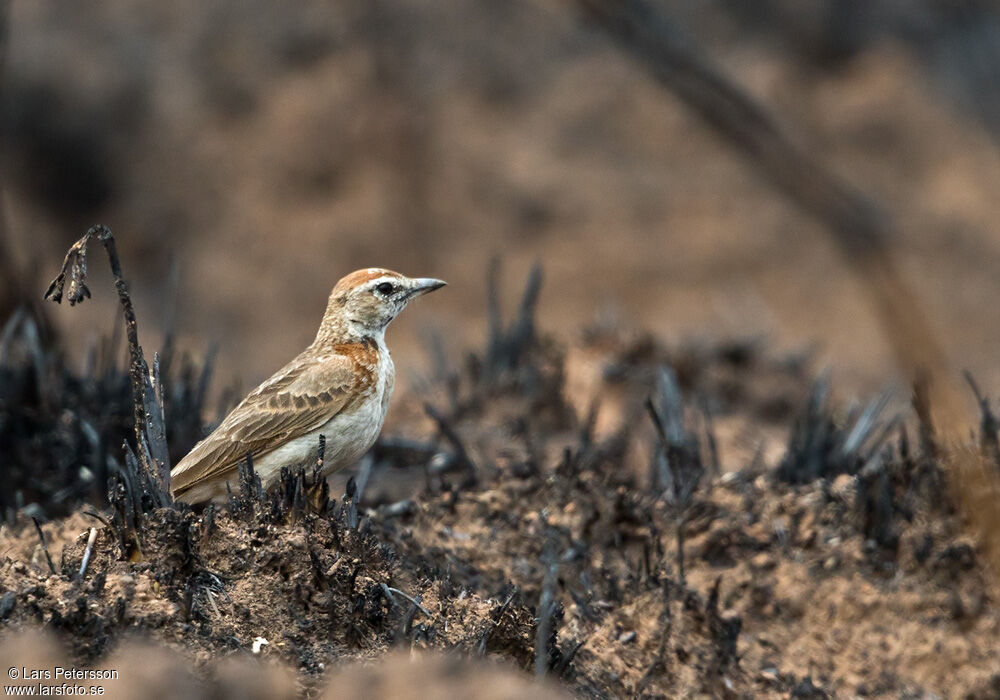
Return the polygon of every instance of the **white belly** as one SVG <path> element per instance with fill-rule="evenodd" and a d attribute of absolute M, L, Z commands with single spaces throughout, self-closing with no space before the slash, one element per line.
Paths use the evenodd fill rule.
<path fill-rule="evenodd" d="M 353 465 L 374 443 L 380 433 L 385 417 L 382 396 L 370 396 L 351 413 L 339 414 L 318 429 L 289 441 L 272 451 L 255 458 L 254 465 L 265 489 L 270 487 L 279 478 L 281 467 L 293 467 L 307 461 L 313 465 L 318 454 L 319 436 L 325 435 L 325 449 L 323 471 L 326 475 Z"/>

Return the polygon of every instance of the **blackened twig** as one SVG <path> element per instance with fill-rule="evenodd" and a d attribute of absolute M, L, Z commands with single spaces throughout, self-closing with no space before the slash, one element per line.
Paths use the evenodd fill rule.
<path fill-rule="evenodd" d="M 368 452 L 362 458 L 359 464 L 357 478 L 356 482 L 357 490 L 355 502 L 359 504 L 362 502 L 365 491 L 373 470 L 375 462 L 372 452 Z"/>
<path fill-rule="evenodd" d="M 550 651 L 550 643 L 552 636 L 552 625 L 557 603 L 555 599 L 555 588 L 557 576 L 558 563 L 553 551 L 549 557 L 543 583 L 538 612 L 538 623 L 535 640 L 535 676 L 542 679 L 549 671 Z"/>
<path fill-rule="evenodd" d="M 452 447 L 456 454 L 456 460 L 468 473 L 467 481 L 474 484 L 476 480 L 476 467 L 470 458 L 463 442 L 454 429 L 450 421 L 428 402 L 424 404 L 425 411 L 436 423 L 440 433 Z"/>
<path fill-rule="evenodd" d="M 535 318 L 537 305 L 543 279 L 542 265 L 536 262 L 531 268 L 514 324 L 509 334 L 508 344 L 511 355 L 510 361 L 515 364 L 519 361 L 521 356 L 533 342 L 535 337 Z"/>
<path fill-rule="evenodd" d="M 85 235 L 72 245 L 66 255 L 60 272 L 46 290 L 44 297 L 60 304 L 65 294 L 72 306 L 92 296 L 86 285 L 87 263 L 87 246 L 92 238 L 99 240 L 106 250 L 123 314 L 129 346 L 130 358 L 129 372 L 132 386 L 134 427 L 139 461 L 149 476 L 151 483 L 159 486 L 152 495 L 160 506 L 170 502 L 169 478 L 170 466 L 165 447 L 165 441 L 159 438 L 165 432 L 161 413 L 152 409 L 156 404 L 155 398 L 146 394 L 150 385 L 149 370 L 139 343 L 135 312 L 123 274 L 113 235 L 108 226 L 98 225 L 90 228 Z M 153 423 L 152 432 L 148 423 Z"/>
<path fill-rule="evenodd" d="M 668 444 L 669 442 L 667 435 L 665 423 L 661 417 L 657 408 L 651 396 L 647 398 L 646 407 L 656 430 L 658 436 L 664 444 Z"/>
<path fill-rule="evenodd" d="M 678 575 L 681 585 L 686 584 L 685 563 L 685 539 L 690 507 L 705 470 L 696 436 L 689 433 L 685 426 L 683 398 L 674 373 L 670 368 L 664 367 L 659 371 L 655 391 L 647 400 L 647 407 L 661 444 L 654 455 L 654 486 L 669 497 L 671 504 L 676 508 L 675 523 Z M 714 445 L 710 445 L 710 451 L 715 459 Z M 713 429 L 706 428 L 710 437 Z"/>
<path fill-rule="evenodd" d="M 316 463 L 317 472 L 322 472 L 325 458 L 326 444 L 326 438 L 325 434 L 320 434 L 318 439 Z"/>
<path fill-rule="evenodd" d="M 980 444 L 983 455 L 990 459 L 994 465 L 1000 467 L 1000 440 L 998 440 L 998 431 L 1000 431 L 1000 422 L 990 406 L 989 399 L 982 393 L 970 372 L 966 370 L 963 374 L 975 397 L 980 409 Z"/>
<path fill-rule="evenodd" d="M 705 436 L 709 454 L 710 465 L 714 476 L 721 476 L 721 466 L 713 416 L 710 406 L 706 397 L 702 394 L 701 399 L 701 411 L 704 417 L 705 431 Z"/>
<path fill-rule="evenodd" d="M 111 522 L 107 518 L 96 511 L 92 509 L 88 509 L 84 511 L 83 510 L 83 514 L 99 521 L 107 527 L 111 527 Z"/>
<path fill-rule="evenodd" d="M 576 643 L 566 652 L 562 656 L 556 665 L 553 670 L 554 675 L 558 678 L 564 677 L 569 667 L 577 654 L 586 643 L 587 640 L 581 640 Z"/>
<path fill-rule="evenodd" d="M 56 575 L 56 570 L 53 563 L 46 541 L 45 537 L 37 518 L 32 516 L 32 522 L 33 522 L 39 537 L 41 544 L 44 553 L 51 573 Z"/>
<path fill-rule="evenodd" d="M 234 505 L 236 510 L 243 509 L 245 516 L 249 519 L 254 513 L 255 506 L 259 506 L 263 504 L 265 496 L 261 480 L 254 467 L 252 452 L 247 452 L 245 459 L 237 463 L 237 475 L 240 491 L 238 503 Z"/>
<path fill-rule="evenodd" d="M 507 371 L 515 369 L 535 341 L 535 318 L 537 305 L 543 279 L 542 267 L 537 262 L 530 270 L 517 313 L 509 328 L 504 329 L 499 300 L 499 260 L 493 259 L 488 270 L 487 290 L 488 342 L 485 356 L 487 376 L 494 379 Z"/>
<path fill-rule="evenodd" d="M 685 555 L 685 540 L 687 520 L 686 512 L 676 519 L 675 529 L 678 570 L 678 580 L 682 586 L 686 586 Z"/>
<path fill-rule="evenodd" d="M 356 530 L 359 523 L 357 504 L 357 482 L 355 476 L 350 476 L 346 484 L 341 509 L 341 516 L 349 528 Z"/>

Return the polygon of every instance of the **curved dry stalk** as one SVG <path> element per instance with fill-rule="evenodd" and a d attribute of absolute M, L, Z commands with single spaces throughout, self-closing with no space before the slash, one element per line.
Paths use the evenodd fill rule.
<path fill-rule="evenodd" d="M 43 296 L 59 304 L 65 297 L 72 306 L 92 296 L 86 284 L 87 266 L 87 248 L 92 239 L 97 239 L 106 250 L 124 318 L 130 354 L 129 372 L 132 386 L 134 426 L 138 461 L 149 478 L 151 494 L 159 506 L 170 502 L 169 479 L 170 468 L 161 405 L 155 394 L 148 367 L 138 340 L 137 321 L 127 285 L 124 279 L 112 232 L 106 225 L 95 225 L 69 248 L 60 271 Z"/>

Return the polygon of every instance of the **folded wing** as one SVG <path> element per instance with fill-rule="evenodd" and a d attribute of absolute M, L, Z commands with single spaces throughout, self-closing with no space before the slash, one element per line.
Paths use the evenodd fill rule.
<path fill-rule="evenodd" d="M 287 441 L 306 434 L 320 427 L 344 409 L 363 387 L 354 386 L 359 378 L 349 357 L 336 355 L 320 358 L 303 353 L 248 395 L 211 434 L 197 444 L 171 471 L 171 489 L 174 497 L 182 497 L 185 491 L 230 470 L 249 453 L 256 457 L 275 449 Z"/>

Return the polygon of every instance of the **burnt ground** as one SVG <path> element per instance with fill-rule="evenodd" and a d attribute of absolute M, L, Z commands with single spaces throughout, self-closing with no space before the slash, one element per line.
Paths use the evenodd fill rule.
<path fill-rule="evenodd" d="M 651 336 L 608 326 L 589 328 L 569 342 L 535 334 L 530 299 L 510 329 L 494 323 L 490 341 L 458 367 L 442 362 L 421 392 L 396 397 L 396 430 L 382 438 L 370 458 L 336 498 L 312 479 L 310 465 L 290 470 L 277 493 L 261 494 L 246 469 L 229 505 L 201 509 L 143 506 L 132 531 L 110 512 L 82 458 L 96 449 L 113 475 L 128 470 L 111 447 L 129 433 L 128 374 L 113 364 L 76 377 L 60 363 L 58 351 L 29 343 L 20 354 L 10 349 L 32 334 L 11 332 L 0 387 L 0 432 L 8 478 L 15 484 L 0 538 L 0 614 L 6 634 L 4 658 L 57 659 L 123 669 L 118 694 L 130 698 L 169 678 L 161 697 L 341 695 L 407 697 L 421 690 L 453 696 L 529 697 L 554 690 L 529 684 L 528 672 L 581 697 L 997 697 L 1000 666 L 995 642 L 1000 616 L 984 570 L 952 504 L 930 434 L 896 401 L 839 407 L 828 398 L 829 378 L 815 376 L 807 355 L 781 356 L 757 341 L 665 346 Z M 170 404 L 205 381 L 200 369 L 177 361 L 164 382 L 167 432 L 188 441 Z M 37 627 L 60 639 L 65 651 L 21 635 Z M 85 574 L 78 576 L 91 527 L 97 534 Z M 995 444 L 995 426 L 988 426 L 984 446 Z M 41 519 L 44 546 L 30 515 Z"/>

